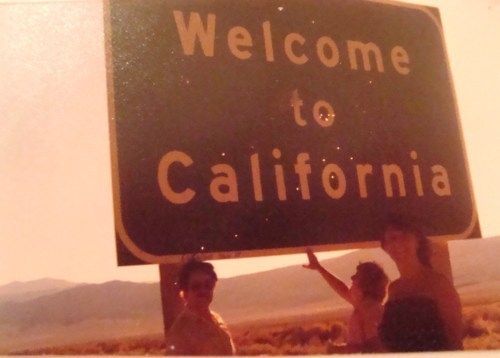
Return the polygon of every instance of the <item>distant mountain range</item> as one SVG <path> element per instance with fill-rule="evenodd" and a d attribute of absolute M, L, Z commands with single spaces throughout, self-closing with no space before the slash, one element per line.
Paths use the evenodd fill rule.
<path fill-rule="evenodd" d="M 0 303 L 0 355 L 20 349 L 52 346 L 102 339 L 107 339 L 161 332 L 163 327 L 159 283 L 140 283 L 116 281 L 112 281 L 101 284 L 82 284 L 54 293 L 43 295 L 29 300 L 11 301 Z"/>
<path fill-rule="evenodd" d="M 6 353 L 12 350 L 92 340 L 161 332 L 163 328 L 159 284 L 113 281 L 101 284 L 78 284 L 60 280 L 44 279 L 24 283 L 16 282 L 0 287 L 0 353 Z M 213 307 L 231 324 L 251 321 L 274 320 L 286 317 L 306 317 L 348 307 L 327 285 L 316 272 L 297 265 L 221 280 L 217 286 Z M 474 247 L 474 252 L 470 252 L 470 245 L 454 245 L 451 252 L 455 282 L 464 304 L 500 300 L 500 267 L 498 258 L 500 253 L 500 239 L 494 240 L 483 240 Z M 366 249 L 352 252 L 343 256 L 322 261 L 325 267 L 348 283 L 359 262 L 375 261 L 382 265 L 391 279 L 398 277 L 395 265 L 381 249 Z"/>
<path fill-rule="evenodd" d="M 0 287 L 0 302 L 13 301 L 24 301 L 36 298 L 37 297 L 58 292 L 78 285 L 80 284 L 58 279 L 44 278 L 27 282 L 23 282 L 15 281 Z"/>
<path fill-rule="evenodd" d="M 112 281 L 102 284 L 84 284 L 55 293 L 42 296 L 27 301 L 15 302 L 6 302 L 0 305 L 0 324 L 14 325 L 26 330 L 35 325 L 48 324 L 55 324 L 70 325 L 90 319 L 133 319 L 155 315 L 161 313 L 161 303 L 158 283 L 151 284 L 116 281 Z"/>

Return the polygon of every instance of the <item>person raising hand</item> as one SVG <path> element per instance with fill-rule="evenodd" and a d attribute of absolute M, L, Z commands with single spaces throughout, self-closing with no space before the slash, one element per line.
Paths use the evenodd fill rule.
<path fill-rule="evenodd" d="M 308 264 L 303 265 L 304 268 L 319 272 L 324 279 L 333 290 L 341 297 L 352 305 L 354 309 L 350 317 L 348 324 L 346 345 L 340 346 L 335 346 L 332 353 L 376 352 L 382 350 L 378 336 L 378 327 L 383 315 L 383 303 L 389 281 L 387 276 L 383 270 L 376 262 L 370 262 L 360 263 L 356 268 L 356 272 L 351 278 L 352 281 L 350 286 L 328 271 L 321 265 L 316 256 L 311 249 L 307 249 Z"/>

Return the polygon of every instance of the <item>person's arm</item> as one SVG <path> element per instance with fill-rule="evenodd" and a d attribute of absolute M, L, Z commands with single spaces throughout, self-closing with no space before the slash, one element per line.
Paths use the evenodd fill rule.
<path fill-rule="evenodd" d="M 311 250 L 307 249 L 306 253 L 309 261 L 310 262 L 302 267 L 318 271 L 326 281 L 333 290 L 339 295 L 346 300 L 351 303 L 351 297 L 349 289 L 347 285 L 339 279 L 332 274 L 328 272 L 325 268 L 321 266 L 317 258 Z"/>

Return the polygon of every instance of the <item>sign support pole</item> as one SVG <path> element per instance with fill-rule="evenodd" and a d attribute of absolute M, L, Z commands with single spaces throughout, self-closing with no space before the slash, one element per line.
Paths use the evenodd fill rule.
<path fill-rule="evenodd" d="M 173 323 L 176 317 L 182 309 L 183 305 L 182 299 L 179 296 L 178 286 L 176 284 L 178 273 L 181 267 L 181 264 L 159 264 L 160 280 L 160 286 L 162 305 L 164 332 L 166 334 Z"/>

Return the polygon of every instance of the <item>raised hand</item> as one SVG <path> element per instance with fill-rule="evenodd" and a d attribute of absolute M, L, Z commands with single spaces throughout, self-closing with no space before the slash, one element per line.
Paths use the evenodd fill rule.
<path fill-rule="evenodd" d="M 302 266 L 305 268 L 306 268 L 314 270 L 318 270 L 322 267 L 321 266 L 316 256 L 309 247 L 306 251 L 309 263 L 305 265 Z"/>

